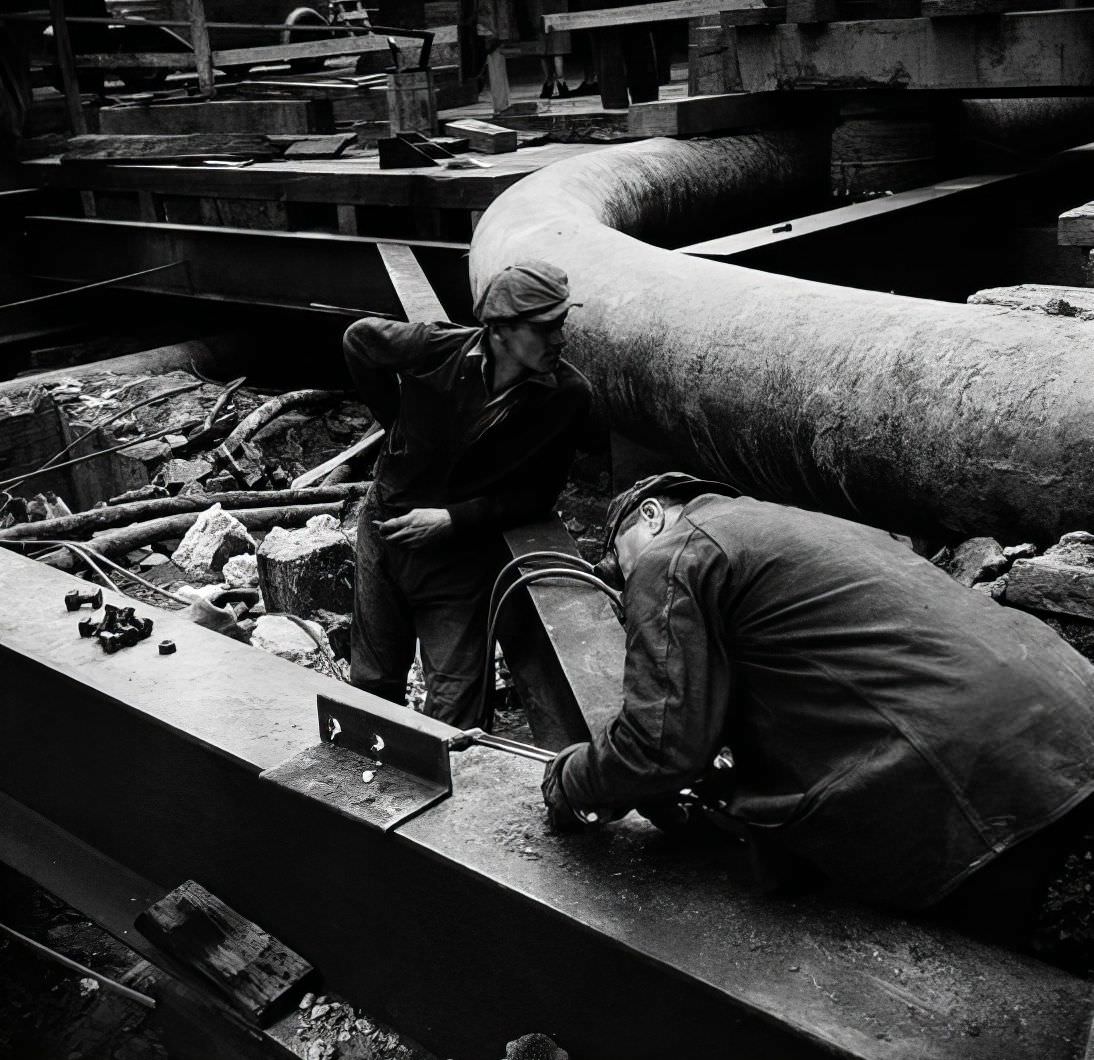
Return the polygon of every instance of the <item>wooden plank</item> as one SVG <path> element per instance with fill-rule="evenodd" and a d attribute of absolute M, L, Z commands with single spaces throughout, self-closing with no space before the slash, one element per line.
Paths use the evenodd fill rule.
<path fill-rule="evenodd" d="M 767 226 L 678 248 L 675 252 L 715 258 L 729 258 L 762 247 L 815 234 L 856 222 L 864 221 L 902 210 L 984 188 L 1000 182 L 1017 179 L 1018 174 L 991 174 L 970 176 L 874 199 L 868 201 L 793 219 L 771 226 Z"/>
<path fill-rule="evenodd" d="M 259 130 L 287 134 L 334 133 L 332 110 L 329 104 L 318 100 L 219 100 L 213 101 L 152 106 L 104 107 L 100 112 L 100 129 L 103 134 L 160 134 L 241 133 Z"/>
<path fill-rule="evenodd" d="M 240 66 L 285 62 L 297 58 L 313 58 L 372 53 L 387 53 L 386 36 L 371 35 L 256 47 L 218 50 L 212 53 L 213 67 Z M 172 69 L 195 69 L 195 53 L 188 51 L 172 52 L 108 53 L 89 53 L 75 56 L 76 68 L 96 68 L 115 69 L 125 67 L 152 67 Z M 443 46 L 455 46 L 457 38 L 455 25 L 434 29 L 434 54 Z M 399 32 L 390 34 L 399 39 Z M 401 38 L 415 40 L 419 38 Z"/>
<path fill-rule="evenodd" d="M 471 150 L 491 154 L 514 152 L 517 148 L 518 135 L 516 131 L 474 119 L 460 119 L 445 123 L 445 131 L 447 135 L 468 140 Z"/>
<path fill-rule="evenodd" d="M 506 60 L 500 49 L 496 49 L 487 56 L 487 66 L 489 87 L 493 109 L 495 115 L 509 108 L 510 102 L 510 90 Z"/>
<path fill-rule="evenodd" d="M 178 135 L 86 135 L 70 139 L 61 160 L 65 163 L 90 161 L 117 163 L 159 163 L 206 158 L 238 158 L 271 159 L 278 154 L 267 135 L 252 133 L 193 133 Z"/>
<path fill-rule="evenodd" d="M 699 96 L 631 105 L 628 114 L 628 132 L 634 136 L 694 136 L 722 130 L 769 123 L 784 114 L 788 100 L 777 93 L 750 94 L 746 93 L 730 93 L 722 95 Z"/>
<path fill-rule="evenodd" d="M 137 916 L 135 925 L 146 937 L 210 981 L 241 1010 L 251 1015 L 261 1026 L 265 1026 L 300 994 L 315 970 L 306 960 L 238 913 L 194 881 L 188 880 Z"/>
<path fill-rule="evenodd" d="M 923 89 L 977 91 L 989 94 L 1005 90 L 1065 90 L 1094 88 L 1094 7 L 1036 12 L 1016 12 L 989 19 L 881 19 L 828 23 L 824 33 L 802 33 L 792 25 L 774 26 L 771 32 L 741 34 L 738 51 L 744 89 L 752 92 L 799 89 Z"/>
<path fill-rule="evenodd" d="M 1094 202 L 1090 202 L 1059 215 L 1057 229 L 1058 243 L 1065 246 L 1094 247 Z"/>
<path fill-rule="evenodd" d="M 920 12 L 923 17 L 933 18 L 962 17 L 999 14 L 1011 11 L 1023 11 L 1049 9 L 1059 6 L 1056 0 L 921 0 Z"/>
<path fill-rule="evenodd" d="M 69 120 L 74 134 L 79 135 L 87 132 L 87 124 L 83 110 L 70 36 L 65 16 L 64 0 L 50 0 L 50 13 L 53 29 L 57 62 L 61 75 Z"/>
<path fill-rule="evenodd" d="M 789 23 L 801 23 L 808 24 L 835 21 L 840 17 L 840 11 L 839 0 L 787 0 L 786 14 L 785 21 Z"/>
<path fill-rule="evenodd" d="M 336 158 L 342 155 L 349 145 L 356 142 L 356 135 L 352 133 L 340 133 L 332 135 L 317 137 L 307 137 L 295 141 L 284 150 L 284 159 L 309 159 Z"/>
<path fill-rule="evenodd" d="M 294 479 L 291 484 L 293 489 L 309 487 L 317 484 L 338 467 L 370 450 L 379 443 L 386 433 L 384 429 L 377 424 L 373 424 L 359 440 L 339 454 Z"/>
<path fill-rule="evenodd" d="M 545 32 L 604 28 L 661 21 L 689 19 L 724 11 L 765 7 L 764 0 L 666 0 L 662 2 L 604 9 L 546 14 L 542 17 Z"/>
<path fill-rule="evenodd" d="M 449 318 L 409 245 L 398 243 L 378 243 L 378 250 L 409 322 L 447 321 Z"/>
<path fill-rule="evenodd" d="M 726 28 L 731 27 L 761 25 L 773 25 L 786 21 L 787 8 L 785 4 L 772 4 L 764 7 L 722 12 L 720 18 L 722 26 Z"/>
<path fill-rule="evenodd" d="M 211 47 L 205 17 L 204 0 L 189 0 L 190 39 L 194 54 L 200 93 L 207 98 L 212 98 L 215 94 L 215 77 Z"/>

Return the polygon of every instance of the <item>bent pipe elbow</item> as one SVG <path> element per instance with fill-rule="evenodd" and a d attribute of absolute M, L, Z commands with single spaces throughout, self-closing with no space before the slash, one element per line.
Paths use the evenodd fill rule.
<path fill-rule="evenodd" d="M 1094 526 L 1094 355 L 1089 324 L 1074 319 L 898 296 L 781 276 L 672 252 L 654 244 L 670 231 L 701 220 L 709 230 L 759 197 L 792 196 L 809 187 L 828 158 L 813 132 L 787 130 L 703 141 L 654 140 L 608 148 L 546 167 L 507 190 L 486 210 L 474 234 L 470 263 L 473 294 L 501 267 L 530 258 L 547 259 L 566 270 L 577 303 L 567 322 L 567 355 L 589 378 L 613 429 L 669 456 L 682 469 L 720 478 L 753 496 L 813 508 L 906 533 L 996 536 L 1005 541 L 1049 539 L 1069 530 Z"/>

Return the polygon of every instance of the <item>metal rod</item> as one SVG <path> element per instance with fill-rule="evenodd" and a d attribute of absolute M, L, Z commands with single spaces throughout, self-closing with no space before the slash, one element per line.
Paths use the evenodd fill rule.
<path fill-rule="evenodd" d="M 544 763 L 552 762 L 555 757 L 555 753 L 541 748 L 489 734 L 484 733 L 473 737 L 474 743 L 508 753 Z"/>
<path fill-rule="evenodd" d="M 63 296 L 75 294 L 102 287 L 124 282 L 185 264 L 184 260 L 170 263 L 107 279 L 15 302 L 0 305 L 0 311 L 22 307 L 55 299 Z"/>
<path fill-rule="evenodd" d="M 152 1009 L 156 1008 L 156 1001 L 152 998 L 120 983 L 85 966 L 28 937 L 0 922 L 0 931 L 21 942 L 41 954 L 84 976 L 89 977 L 143 1006 Z"/>

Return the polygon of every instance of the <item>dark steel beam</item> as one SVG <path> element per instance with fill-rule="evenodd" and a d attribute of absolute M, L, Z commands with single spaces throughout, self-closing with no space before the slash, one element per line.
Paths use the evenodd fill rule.
<path fill-rule="evenodd" d="M 960 1060 L 1071 1060 L 1089 1022 L 1091 985 L 1043 965 L 954 935 L 941 928 L 817 900 L 773 901 L 749 892 L 746 860 L 738 848 L 674 846 L 633 817 L 592 836 L 558 837 L 545 830 L 537 764 L 479 747 L 453 757 L 453 795 L 387 835 L 348 819 L 323 802 L 280 789 L 258 773 L 317 742 L 315 696 L 320 692 L 399 716 L 400 709 L 164 613 L 155 613 L 156 636 L 175 640 L 177 654 L 159 657 L 149 641 L 107 657 L 79 635 L 62 601 L 75 579 L 5 552 L 0 561 L 0 790 L 159 887 L 194 878 L 312 962 L 334 990 L 443 1055 L 472 1060 L 501 1055 L 506 1041 L 533 1028 L 551 1032 L 577 1060 L 841 1057 Z M 420 716 L 415 723 L 446 735 L 453 730 Z"/>
<path fill-rule="evenodd" d="M 200 226 L 30 216 L 25 222 L 25 250 L 30 275 L 38 279 L 81 284 L 180 261 L 183 266 L 128 281 L 116 281 L 115 288 L 255 305 L 309 309 L 316 303 L 402 316 L 402 305 L 379 252 L 382 240 L 326 234 L 275 232 Z M 467 290 L 466 244 L 417 241 L 399 241 L 410 246 L 436 289 L 449 295 Z"/>

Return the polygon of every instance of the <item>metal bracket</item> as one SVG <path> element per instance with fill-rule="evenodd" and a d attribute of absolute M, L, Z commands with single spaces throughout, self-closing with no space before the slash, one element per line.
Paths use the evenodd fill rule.
<path fill-rule="evenodd" d="M 319 798 L 347 816 L 385 833 L 452 794 L 448 740 L 416 726 L 416 715 L 408 710 L 405 722 L 369 708 L 342 703 L 320 695 L 317 704 L 321 743 L 262 773 L 260 777 L 311 798 Z"/>

